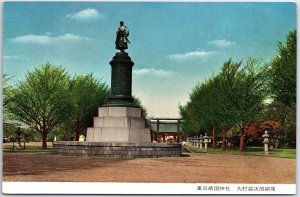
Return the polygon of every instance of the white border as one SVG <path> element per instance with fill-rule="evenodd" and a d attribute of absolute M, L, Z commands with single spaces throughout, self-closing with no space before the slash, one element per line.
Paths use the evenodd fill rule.
<path fill-rule="evenodd" d="M 268 194 L 266 195 L 275 194 L 296 194 L 296 184 L 219 184 L 197 183 L 122 183 L 102 183 L 80 182 L 3 182 L 3 193 L 6 194 L 126 194 L 186 194 L 244 194 Z M 254 190 L 261 190 L 261 188 L 268 188 L 269 191 L 252 191 Z M 211 188 L 220 188 L 223 187 L 222 191 L 217 191 Z M 247 190 L 252 189 L 251 191 L 242 191 L 243 188 Z M 203 190 L 206 186 L 207 190 Z"/>
<path fill-rule="evenodd" d="M 80 182 L 6 182 L 2 182 L 2 195 L 5 194 L 186 194 L 232 194 L 238 194 L 242 195 L 249 194 L 256 194 L 254 195 L 263 194 L 280 194 L 284 195 L 289 194 L 296 194 L 296 184 L 222 184 L 192 183 L 176 184 L 178 183 L 102 183 Z M 287 2 L 296 3 L 297 8 L 297 21 L 300 21 L 299 8 L 299 0 L 236 0 L 238 1 L 230 0 L 151 0 L 147 0 L 147 2 L 224 2 Z M 238 187 L 275 187 L 276 192 L 242 191 L 244 192 L 238 191 Z M 197 190 L 198 186 L 230 186 L 230 191 L 201 191 Z M 0 18 L 3 19 L 3 2 L 25 2 L 29 0 L 0 0 Z M 297 75 L 300 76 L 299 62 L 300 40 L 297 39 L 298 66 Z M 109 0 L 109 2 L 143 2 L 143 0 Z M 2 112 L 2 77 L 1 75 L 0 90 L 1 95 L 0 103 Z M 0 118 L 0 130 L 3 130 L 2 120 L 3 116 L 1 111 Z M 63 2 L 85 2 L 81 0 L 63 0 Z M 89 0 L 89 2 L 107 2 L 107 0 Z M 2 47 L 2 30 L 0 33 L 0 44 Z M 297 135 L 297 148 L 300 141 L 300 136 Z M 0 29 L 3 30 L 2 24 L 3 26 L 2 20 L 0 20 Z M 299 31 L 300 22 L 297 22 L 297 30 Z M 50 0 L 53 2 L 62 2 L 62 0 Z M 299 123 L 300 118 L 297 114 L 297 124 Z M 37 2 L 43 2 L 46 0 L 33 0 Z M 300 181 L 297 170 L 297 182 Z M 297 89 L 300 84 L 299 80 L 297 80 Z M 0 163 L 3 165 L 2 157 L 0 157 Z M 0 68 L 1 74 L 3 73 L 2 67 L 3 63 Z M 299 98 L 299 91 L 297 90 L 297 98 Z M 300 110 L 297 106 L 297 113 L 298 115 Z M 2 180 L 2 167 L 0 176 Z M 2 48 L 1 46 L 0 51 L 2 57 Z M 297 133 L 300 129 L 297 125 Z M 1 146 L 0 148 L 2 151 L 2 143 L 0 142 Z M 297 168 L 299 167 L 299 162 L 297 162 Z M 0 132 L 0 137 L 2 137 L 2 132 Z"/>

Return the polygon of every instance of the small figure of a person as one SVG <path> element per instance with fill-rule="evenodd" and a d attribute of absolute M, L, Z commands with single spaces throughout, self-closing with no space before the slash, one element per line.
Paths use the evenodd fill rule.
<path fill-rule="evenodd" d="M 128 43 L 130 43 L 128 39 L 129 33 L 129 31 L 127 27 L 125 26 L 123 21 L 121 21 L 120 24 L 120 26 L 117 31 L 116 39 L 115 43 L 116 45 L 116 49 L 118 49 L 122 52 L 124 52 L 125 49 L 128 49 Z"/>

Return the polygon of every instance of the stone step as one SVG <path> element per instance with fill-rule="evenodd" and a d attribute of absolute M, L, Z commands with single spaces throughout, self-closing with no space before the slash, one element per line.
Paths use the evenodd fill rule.
<path fill-rule="evenodd" d="M 146 125 L 145 124 L 146 120 L 144 118 L 136 117 L 94 117 L 94 122 L 93 126 L 96 127 L 113 127 L 132 128 L 145 128 Z"/>
<path fill-rule="evenodd" d="M 86 141 L 105 142 L 125 142 L 138 143 L 151 142 L 151 132 L 149 128 L 140 129 L 138 128 L 121 128 L 101 127 L 92 127 L 87 129 L 87 136 Z"/>
<path fill-rule="evenodd" d="M 135 107 L 116 107 L 108 106 L 106 107 L 99 107 L 98 110 L 98 116 L 101 117 L 142 117 L 141 108 Z"/>

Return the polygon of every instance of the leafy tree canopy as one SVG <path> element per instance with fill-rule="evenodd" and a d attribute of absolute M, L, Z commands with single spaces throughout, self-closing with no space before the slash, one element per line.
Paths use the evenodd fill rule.
<path fill-rule="evenodd" d="M 270 74 L 271 82 L 270 87 L 275 100 L 285 104 L 286 105 L 291 107 L 296 105 L 296 69 L 297 65 L 296 61 L 297 57 L 297 34 L 296 30 L 294 30 L 289 32 L 289 33 L 286 37 L 285 43 L 278 43 L 278 53 L 275 57 L 271 63 L 272 68 Z"/>
<path fill-rule="evenodd" d="M 68 89 L 69 81 L 69 76 L 63 68 L 58 66 L 54 66 L 49 63 L 47 63 L 27 74 L 25 80 L 20 82 L 17 87 L 12 89 L 12 93 L 11 102 L 9 103 L 7 108 L 10 113 L 15 115 L 15 119 L 22 122 L 38 131 L 43 136 L 43 148 L 47 148 L 46 139 L 48 134 L 52 131 L 54 127 L 63 122 L 67 118 L 70 113 L 70 94 Z"/>
<path fill-rule="evenodd" d="M 88 74 L 84 75 L 79 75 L 72 78 L 70 82 L 69 88 L 70 92 L 70 96 L 72 104 L 70 107 L 73 110 L 70 116 L 70 120 L 69 125 L 75 130 L 76 134 L 76 138 L 78 141 L 80 132 L 85 129 L 89 126 L 92 126 L 93 121 L 93 117 L 97 116 L 98 107 L 106 103 L 110 93 L 108 86 L 95 78 L 92 74 Z"/>

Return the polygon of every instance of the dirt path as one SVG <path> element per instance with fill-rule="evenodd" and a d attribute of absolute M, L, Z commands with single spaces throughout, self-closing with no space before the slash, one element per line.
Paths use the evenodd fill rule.
<path fill-rule="evenodd" d="M 53 155 L 49 153 L 4 153 L 3 160 L 3 177 L 4 181 L 27 181 L 80 182 L 155 182 L 188 183 L 295 183 L 296 179 L 296 160 L 292 159 L 268 157 L 233 155 L 209 154 L 192 154 L 188 157 L 172 158 L 122 159 L 114 159 L 90 157 L 78 157 Z"/>

